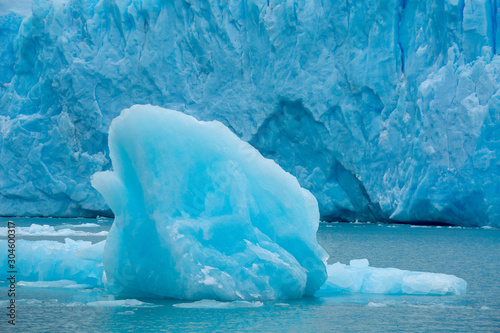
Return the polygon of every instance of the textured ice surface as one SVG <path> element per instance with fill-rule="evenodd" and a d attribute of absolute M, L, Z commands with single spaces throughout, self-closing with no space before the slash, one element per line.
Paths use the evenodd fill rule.
<path fill-rule="evenodd" d="M 48 281 L 71 280 L 73 284 L 101 285 L 103 276 L 102 254 L 103 252 L 105 241 L 92 245 L 91 241 L 76 241 L 66 238 L 64 243 L 53 241 L 35 241 L 17 240 L 16 245 L 16 278 L 21 281 Z M 8 261 L 7 240 L 0 240 L 0 268 L 4 273 L 10 270 L 7 265 Z M 65 282 L 59 282 L 58 287 L 63 287 Z"/>
<path fill-rule="evenodd" d="M 97 301 L 86 303 L 87 306 L 100 307 L 149 307 L 153 306 L 154 308 L 154 305 L 150 303 L 146 303 L 135 299 L 127 299 L 123 300 L 119 300 L 101 301 Z"/>
<path fill-rule="evenodd" d="M 500 25 L 498 21 L 498 1 L 471 0 L 303 1 L 258 0 L 221 2 L 215 1 L 70 0 L 64 1 L 33 0 L 33 15 L 22 20 L 23 10 L 1 16 L 0 22 L 0 124 L 1 128 L 0 215 L 89 216 L 108 211 L 106 204 L 88 182 L 90 174 L 111 168 L 106 142 L 109 124 L 119 111 L 135 104 L 152 104 L 183 110 L 205 120 L 219 120 L 299 179 L 300 184 L 316 196 L 323 219 L 439 221 L 465 225 L 500 225 L 499 167 L 500 99 Z"/>
<path fill-rule="evenodd" d="M 299 298 L 305 295 L 313 295 L 326 280 L 325 263 L 327 255 L 316 239 L 319 220 L 317 201 L 309 191 L 301 188 L 295 177 L 284 171 L 273 161 L 265 158 L 249 144 L 241 140 L 220 122 L 202 122 L 182 113 L 148 105 L 136 106 L 125 110 L 111 124 L 109 135 L 109 148 L 114 170 L 95 174 L 91 182 L 104 197 L 116 216 L 106 242 L 103 262 L 110 289 L 122 295 L 154 296 L 193 300 L 209 299 L 222 300 L 249 300 Z"/>
<path fill-rule="evenodd" d="M 119 300 L 113 300 L 95 301 L 86 303 L 76 302 L 68 303 L 67 306 L 70 307 L 79 307 L 83 306 L 98 307 L 120 307 L 145 308 L 156 307 L 157 305 L 150 303 L 143 302 L 135 299 L 123 299 Z"/>
<path fill-rule="evenodd" d="M 91 286 L 84 284 L 79 284 L 75 281 L 71 280 L 56 280 L 54 281 L 21 281 L 17 282 L 17 285 L 22 287 L 39 288 L 67 288 L 76 289 L 87 288 Z"/>
<path fill-rule="evenodd" d="M 339 263 L 327 266 L 328 276 L 327 281 L 316 294 L 316 296 L 325 296 L 343 293 L 366 293 L 389 294 L 432 295 L 460 295 L 466 293 L 467 285 L 466 281 L 453 275 L 433 273 L 408 271 L 395 268 L 382 268 L 370 267 L 367 259 L 351 260 L 350 265 L 346 265 Z"/>
<path fill-rule="evenodd" d="M 182 303 L 174 304 L 173 307 L 184 308 L 209 309 L 225 309 L 246 308 L 254 308 L 263 306 L 263 303 L 259 301 L 241 301 L 223 302 L 212 300 L 204 299 L 206 300 L 201 300 L 189 303 Z"/>
<path fill-rule="evenodd" d="M 47 225 L 32 224 L 30 227 L 16 227 L 16 235 L 19 236 L 92 236 L 105 236 L 109 233 L 106 231 L 100 231 L 95 233 L 84 231 L 68 229 L 72 225 L 67 225 L 57 229 L 55 227 Z M 7 227 L 0 227 L 0 236 L 7 236 Z M 96 224 L 91 224 L 89 225 L 75 226 L 78 228 L 100 227 Z"/>

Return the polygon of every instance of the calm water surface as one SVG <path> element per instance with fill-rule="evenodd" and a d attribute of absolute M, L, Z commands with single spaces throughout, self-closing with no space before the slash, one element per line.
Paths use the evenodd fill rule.
<path fill-rule="evenodd" d="M 174 300 L 140 299 L 149 304 L 137 306 L 88 306 L 91 302 L 115 299 L 104 289 L 79 289 L 18 287 L 17 302 L 17 324 L 14 330 L 8 323 L 4 316 L 0 323 L 0 332 L 187 332 L 202 331 L 211 332 L 240 331 L 273 332 L 379 332 L 399 331 L 431 332 L 444 331 L 471 332 L 500 332 L 500 229 L 429 227 L 414 227 L 402 225 L 353 224 L 331 224 L 321 223 L 318 233 L 318 239 L 330 255 L 329 263 L 340 262 L 347 263 L 352 259 L 368 258 L 371 266 L 455 274 L 468 282 L 468 294 L 461 296 L 400 296 L 357 294 L 344 294 L 326 298 L 307 298 L 291 301 L 264 302 L 263 306 L 255 308 L 212 309 L 181 308 L 172 306 L 182 302 Z M 29 226 L 33 223 L 51 225 L 61 229 L 70 224 L 97 223 L 99 227 L 85 228 L 90 234 L 109 229 L 112 220 L 66 219 L 15 219 L 18 226 Z M 52 236 L 24 236 L 17 239 L 37 240 L 46 239 L 63 241 L 64 237 Z M 69 237 L 97 242 L 106 237 L 88 235 Z M 4 304 L 7 297 L 6 282 L 0 282 L 0 299 Z M 0 219 L 1 226 L 6 227 L 6 219 Z"/>

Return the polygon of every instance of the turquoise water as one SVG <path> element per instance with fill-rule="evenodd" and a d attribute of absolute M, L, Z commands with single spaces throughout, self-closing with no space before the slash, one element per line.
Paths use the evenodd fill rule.
<path fill-rule="evenodd" d="M 221 331 L 289 332 L 364 331 L 374 332 L 401 331 L 417 331 L 500 332 L 500 229 L 432 227 L 414 227 L 403 225 L 352 224 L 322 224 L 318 232 L 318 239 L 331 256 L 329 263 L 340 262 L 347 263 L 352 259 L 368 258 L 372 267 L 395 267 L 408 270 L 436 272 L 456 275 L 468 281 L 468 294 L 461 296 L 399 296 L 356 294 L 346 294 L 325 298 L 307 298 L 291 301 L 264 302 L 261 306 L 250 308 L 215 309 L 183 308 L 173 306 L 184 302 L 173 300 L 139 299 L 143 303 L 129 301 L 129 305 L 94 303 L 99 301 L 114 300 L 114 296 L 102 289 L 37 288 L 18 286 L 17 303 L 17 324 L 13 330 L 4 317 L 0 322 L 0 331 L 33 332 L 166 332 Z M 106 237 L 92 235 L 100 231 L 109 230 L 111 220 L 67 219 L 16 219 L 17 226 L 28 226 L 33 223 L 53 225 L 58 229 L 85 223 L 95 223 L 99 226 L 82 229 L 88 233 L 84 236 L 73 236 L 69 238 L 99 241 Z M 62 241 L 65 237 L 55 236 L 18 236 L 18 239 L 37 240 L 46 239 Z M 7 283 L 0 282 L 0 298 L 3 309 L 7 296 Z M 6 226 L 6 219 L 0 219 L 2 228 Z"/>

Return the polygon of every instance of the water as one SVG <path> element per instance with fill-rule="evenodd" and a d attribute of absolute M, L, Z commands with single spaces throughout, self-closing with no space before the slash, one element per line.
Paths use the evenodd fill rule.
<path fill-rule="evenodd" d="M 468 294 L 461 296 L 402 296 L 346 294 L 325 298 L 307 298 L 289 301 L 264 302 L 261 306 L 249 308 L 218 309 L 182 308 L 173 306 L 183 302 L 175 300 L 140 299 L 141 303 L 134 301 L 119 300 L 113 304 L 103 304 L 98 302 L 116 299 L 104 289 L 35 288 L 18 286 L 17 301 L 17 324 L 14 331 L 3 315 L 0 324 L 0 331 L 33 332 L 118 332 L 221 331 L 294 332 L 368 331 L 372 332 L 409 331 L 500 332 L 500 229 L 430 227 L 413 227 L 402 225 L 340 224 L 321 224 L 317 237 L 331 256 L 329 263 L 339 262 L 348 263 L 350 259 L 368 258 L 372 267 L 396 267 L 402 269 L 453 274 L 465 279 L 468 283 Z M 87 235 L 71 236 L 72 239 L 90 240 L 96 243 L 106 238 L 95 234 L 109 229 L 112 220 L 58 219 L 15 219 L 17 226 L 28 226 L 33 223 L 53 225 L 57 230 L 92 222 L 99 226 L 76 229 L 87 231 Z M 22 236 L 17 239 L 39 240 L 46 239 L 63 241 L 63 236 Z M 7 296 L 6 282 L 0 282 L 0 304 L 5 308 Z M 6 226 L 6 219 L 0 219 L 1 226 Z"/>

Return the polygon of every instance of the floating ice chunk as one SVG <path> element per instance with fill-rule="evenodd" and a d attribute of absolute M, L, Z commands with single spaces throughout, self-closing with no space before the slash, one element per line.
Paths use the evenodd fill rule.
<path fill-rule="evenodd" d="M 139 307 L 156 307 L 157 305 L 150 303 L 143 302 L 135 299 L 124 299 L 122 300 L 109 300 L 97 301 L 86 303 L 76 302 L 68 303 L 67 306 L 70 307 L 79 307 L 83 305 L 93 307 L 134 307 L 132 308 Z"/>
<path fill-rule="evenodd" d="M 17 279 L 24 281 L 47 281 L 72 280 L 75 284 L 98 285 L 102 283 L 103 270 L 102 263 L 102 251 L 103 243 L 99 243 L 93 246 L 90 241 L 75 241 L 67 237 L 64 243 L 53 241 L 34 241 L 18 240 L 16 243 L 16 259 Z M 7 240 L 0 240 L 0 271 L 5 272 L 9 270 L 7 266 Z M 101 249 L 101 254 L 99 254 L 99 246 Z M 75 253 L 79 253 L 78 257 Z"/>
<path fill-rule="evenodd" d="M 377 268 L 368 266 L 368 260 L 364 259 L 360 260 L 352 260 L 350 266 L 339 263 L 327 266 L 328 277 L 327 281 L 316 294 L 318 296 L 347 292 L 351 293 L 355 292 L 364 293 L 393 294 L 434 295 L 458 295 L 466 293 L 467 284 L 464 280 L 452 275 L 433 273 L 407 271 L 394 268 Z M 360 261 L 366 264 L 367 265 L 360 265 Z"/>
<path fill-rule="evenodd" d="M 101 227 L 101 225 L 94 223 L 85 223 L 81 224 L 64 224 L 65 227 L 72 228 L 94 228 Z"/>
<path fill-rule="evenodd" d="M 54 226 L 33 224 L 29 227 L 16 227 L 16 235 L 19 236 L 107 236 L 108 232 L 106 231 L 102 231 L 95 233 L 76 230 L 68 229 L 56 229 Z M 7 236 L 7 227 L 0 227 L 0 236 Z"/>
<path fill-rule="evenodd" d="M 116 314 L 121 315 L 133 315 L 134 313 L 134 311 L 122 311 L 124 312 L 119 312 Z"/>
<path fill-rule="evenodd" d="M 353 259 L 355 260 L 350 260 L 350 266 L 353 267 L 368 267 L 369 265 L 369 263 L 367 259 Z"/>
<path fill-rule="evenodd" d="M 316 239 L 319 217 L 317 202 L 310 192 L 301 188 L 295 177 L 284 171 L 273 161 L 262 157 L 258 151 L 239 138 L 219 122 L 201 122 L 182 113 L 153 106 L 134 106 L 122 112 L 111 124 L 109 136 L 109 148 L 114 170 L 95 174 L 92 181 L 93 186 L 101 192 L 116 216 L 104 249 L 104 265 L 110 289 L 124 295 L 154 296 L 193 300 L 212 299 L 227 301 L 298 298 L 304 295 L 313 295 L 326 280 L 325 262 L 327 255 Z"/>
<path fill-rule="evenodd" d="M 370 302 L 366 305 L 369 307 L 387 307 L 387 304 L 385 303 Z"/>
<path fill-rule="evenodd" d="M 148 303 L 143 302 L 135 299 L 126 299 L 122 300 L 116 300 L 102 301 L 98 301 L 90 302 L 86 304 L 87 306 L 100 307 L 149 307 L 154 306 L 154 304 Z"/>
<path fill-rule="evenodd" d="M 241 301 L 223 302 L 212 300 L 205 299 L 189 303 L 184 303 L 174 304 L 173 307 L 184 308 L 194 308 L 198 309 L 202 308 L 204 309 L 208 308 L 217 309 L 223 309 L 246 308 L 254 308 L 263 306 L 263 303 L 259 301 Z"/>
<path fill-rule="evenodd" d="M 79 284 L 75 281 L 71 280 L 59 280 L 55 281 L 32 281 L 34 282 L 26 281 L 19 281 L 17 284 L 18 286 L 36 288 L 66 288 L 79 289 L 88 288 L 89 286 L 85 284 Z"/>

